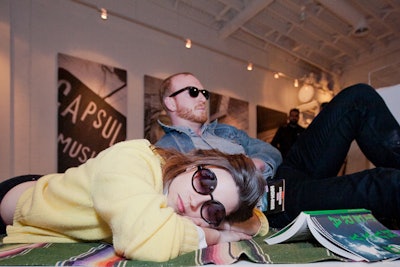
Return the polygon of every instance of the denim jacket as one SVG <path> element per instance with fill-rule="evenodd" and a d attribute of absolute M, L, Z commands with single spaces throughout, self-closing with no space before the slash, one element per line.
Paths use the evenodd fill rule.
<path fill-rule="evenodd" d="M 279 151 L 274 147 L 268 143 L 258 139 L 249 137 L 247 133 L 232 126 L 214 121 L 209 124 L 203 125 L 203 132 L 223 138 L 231 142 L 242 146 L 247 156 L 253 158 L 258 158 L 262 160 L 267 164 L 263 174 L 266 179 L 271 179 L 274 175 L 277 168 L 282 163 L 282 157 Z M 168 148 L 173 148 L 186 153 L 196 148 L 191 138 L 186 132 L 178 128 L 182 127 L 169 126 L 164 124 L 159 121 L 159 123 L 165 132 L 165 134 L 155 145 L 159 147 Z M 218 149 L 218 146 L 213 148 Z"/>

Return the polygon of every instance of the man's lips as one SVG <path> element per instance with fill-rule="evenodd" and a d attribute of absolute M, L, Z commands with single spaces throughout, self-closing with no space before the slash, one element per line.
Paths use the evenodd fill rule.
<path fill-rule="evenodd" d="M 206 109 L 206 105 L 202 105 L 204 104 L 195 106 L 195 109 L 200 110 L 205 110 Z"/>
<path fill-rule="evenodd" d="M 178 195 L 177 202 L 177 206 L 179 214 L 182 214 L 182 216 L 185 212 L 185 208 L 182 200 L 180 196 L 181 195 Z"/>

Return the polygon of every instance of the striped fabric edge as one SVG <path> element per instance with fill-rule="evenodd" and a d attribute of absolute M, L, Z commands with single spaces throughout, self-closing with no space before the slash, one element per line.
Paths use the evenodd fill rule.
<path fill-rule="evenodd" d="M 66 260 L 58 261 L 54 266 L 92 266 L 96 267 L 97 266 L 101 267 L 112 266 L 124 266 L 127 260 L 124 258 L 117 255 L 116 254 L 113 247 L 109 244 L 101 244 L 91 248 L 87 251 L 78 255 L 73 256 Z"/>
<path fill-rule="evenodd" d="M 2 244 L 0 248 L 0 258 L 2 259 L 6 259 L 14 257 L 21 255 L 24 255 L 28 253 L 34 249 L 37 248 L 47 247 L 51 245 L 51 243 L 33 243 L 31 244 L 14 244 L 6 245 Z"/>
<path fill-rule="evenodd" d="M 214 264 L 219 265 L 226 265 L 234 263 L 238 261 L 241 256 L 245 255 L 251 261 L 257 263 L 272 263 L 265 255 L 262 249 L 255 241 L 251 239 L 252 240 L 245 240 L 238 242 L 234 242 L 224 243 L 208 247 L 204 249 L 196 251 L 195 256 L 195 264 L 198 265 Z"/>

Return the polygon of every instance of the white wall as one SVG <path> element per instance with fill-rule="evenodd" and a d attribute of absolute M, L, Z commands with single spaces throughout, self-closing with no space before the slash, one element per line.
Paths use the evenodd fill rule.
<path fill-rule="evenodd" d="M 71 1 L 63 0 L 1 0 L 0 5 L 0 87 L 0 117 L 2 126 L 0 142 L 0 180 L 16 175 L 30 173 L 48 173 L 56 170 L 57 136 L 57 52 L 125 69 L 128 73 L 128 138 L 143 138 L 144 99 L 143 76 L 148 75 L 163 78 L 178 71 L 189 71 L 195 73 L 209 90 L 250 101 L 250 135 L 256 136 L 255 106 L 258 104 L 285 112 L 298 104 L 297 91 L 290 80 L 272 78 L 272 73 L 261 69 L 248 72 L 242 62 L 215 52 L 204 47 L 194 47 L 189 50 L 184 47 L 183 41 L 174 37 L 134 23 L 130 21 L 110 16 L 109 20 L 103 22 L 96 11 Z M 149 16 L 155 21 L 163 19 L 157 12 L 162 12 L 147 1 L 122 1 L 103 1 L 108 7 L 122 13 L 130 13 L 138 18 Z M 178 32 L 181 26 L 183 32 L 188 32 L 187 27 L 191 26 L 195 37 L 207 42 L 201 26 L 190 25 L 173 15 L 164 18 L 162 23 L 176 25 Z M 280 60 L 278 53 L 267 59 L 258 51 L 242 51 L 239 43 L 236 48 L 220 42 L 216 47 L 226 47 L 226 51 L 239 49 L 238 54 L 249 54 L 254 58 L 260 60 L 271 60 L 270 65 Z M 296 67 L 286 62 L 291 71 Z M 215 37 L 209 36 L 210 44 Z M 286 64 L 281 59 L 280 66 Z"/>
<path fill-rule="evenodd" d="M 12 138 L 11 131 L 11 121 L 10 114 L 11 104 L 10 97 L 11 99 L 10 90 L 10 55 L 8 51 L 10 51 L 10 27 L 8 22 L 9 20 L 9 6 L 7 1 L 0 1 L 0 122 L 2 126 L 0 132 L 0 174 L 5 174 L 8 175 L 12 165 L 12 154 L 11 149 Z M 0 175 L 0 180 L 4 179 L 2 175 Z"/>
<path fill-rule="evenodd" d="M 390 68 L 394 69 L 393 75 L 395 72 L 394 64 L 399 64 L 400 56 L 400 51 L 396 51 L 392 53 L 384 56 L 383 56 L 378 59 L 371 60 L 363 62 L 355 66 L 351 66 L 343 71 L 343 75 L 341 77 L 341 83 L 344 87 L 349 86 L 356 83 L 360 83 L 360 82 L 369 84 L 375 88 L 379 89 L 378 88 L 389 85 L 385 83 L 386 84 L 382 85 L 379 79 L 379 70 L 382 70 L 384 68 Z M 400 77 L 397 77 L 398 84 L 400 84 Z"/>

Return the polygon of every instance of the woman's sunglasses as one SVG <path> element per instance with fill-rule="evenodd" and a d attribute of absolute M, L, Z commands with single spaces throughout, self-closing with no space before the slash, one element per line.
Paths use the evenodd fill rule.
<path fill-rule="evenodd" d="M 169 97 L 173 97 L 187 90 L 192 98 L 194 98 L 198 97 L 199 93 L 201 92 L 206 99 L 208 100 L 210 96 L 210 94 L 208 90 L 203 89 L 199 89 L 195 87 L 191 86 L 187 87 L 186 87 L 175 92 L 170 95 L 169 96 Z"/>
<path fill-rule="evenodd" d="M 212 199 L 203 203 L 200 211 L 202 219 L 207 222 L 207 223 L 216 227 L 224 220 L 226 216 L 226 212 L 225 208 L 222 203 L 213 199 L 212 193 L 215 189 L 217 185 L 217 178 L 214 172 L 209 169 L 205 168 L 199 165 L 198 168 L 195 172 L 192 177 L 192 184 L 193 188 L 198 194 L 205 195 L 210 195 Z"/>

